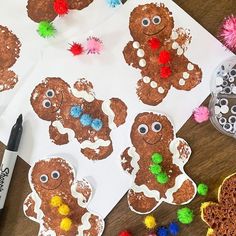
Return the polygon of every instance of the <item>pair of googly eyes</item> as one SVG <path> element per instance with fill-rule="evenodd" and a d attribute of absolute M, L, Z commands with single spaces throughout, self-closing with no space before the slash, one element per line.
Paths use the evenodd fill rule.
<path fill-rule="evenodd" d="M 159 16 L 155 16 L 151 19 L 153 20 L 148 19 L 150 18 L 143 18 L 142 21 L 142 25 L 145 27 L 149 26 L 151 22 L 152 21 L 153 24 L 157 25 L 161 23 L 161 17 Z"/>
<path fill-rule="evenodd" d="M 47 99 L 43 101 L 43 107 L 48 108 L 52 107 L 51 106 L 51 104 L 50 100 Z M 49 89 L 51 90 L 47 90 L 46 95 L 48 98 L 53 98 L 55 94 L 53 90 Z"/>
<path fill-rule="evenodd" d="M 149 130 L 148 126 L 145 124 L 141 124 L 140 126 L 139 124 L 138 130 L 140 134 L 145 135 Z M 154 122 L 151 127 L 154 132 L 160 132 L 162 128 L 162 126 L 160 122 Z"/>
<path fill-rule="evenodd" d="M 51 178 L 56 180 L 57 179 L 61 176 L 60 175 L 59 171 L 53 171 L 51 174 Z M 47 183 L 48 181 L 48 176 L 45 174 L 44 174 L 40 176 L 40 181 L 43 183 Z"/>

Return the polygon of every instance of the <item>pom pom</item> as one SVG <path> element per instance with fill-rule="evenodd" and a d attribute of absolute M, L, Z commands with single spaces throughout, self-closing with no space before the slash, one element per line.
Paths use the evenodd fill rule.
<path fill-rule="evenodd" d="M 156 221 L 154 217 L 150 215 L 149 215 L 145 217 L 144 222 L 145 225 L 147 229 L 154 229 L 156 226 Z"/>
<path fill-rule="evenodd" d="M 61 229 L 67 232 L 71 229 L 72 223 L 71 219 L 66 217 L 67 218 L 63 218 L 61 221 L 60 225 L 60 229 Z"/>
<path fill-rule="evenodd" d="M 197 188 L 198 194 L 202 196 L 206 196 L 208 193 L 208 186 L 206 184 L 200 183 Z"/>
<path fill-rule="evenodd" d="M 178 235 L 180 231 L 180 228 L 177 222 L 173 222 L 169 224 L 168 229 L 170 234 L 174 236 Z"/>
<path fill-rule="evenodd" d="M 220 28 L 220 34 L 219 36 L 224 45 L 228 48 L 234 52 L 236 52 L 236 16 L 232 16 L 234 15 L 227 17 L 223 22 L 221 27 Z"/>
<path fill-rule="evenodd" d="M 91 126 L 94 130 L 98 131 L 102 128 L 103 124 L 103 122 L 99 119 L 94 119 L 91 124 Z"/>
<path fill-rule="evenodd" d="M 161 51 L 159 55 L 158 60 L 160 64 L 165 64 L 169 62 L 170 62 L 170 52 L 166 50 L 162 50 L 164 51 Z"/>
<path fill-rule="evenodd" d="M 74 43 L 69 45 L 72 46 L 68 49 L 74 56 L 81 55 L 84 51 L 84 49 L 82 45 L 78 43 L 72 42 Z"/>
<path fill-rule="evenodd" d="M 87 53 L 90 54 L 100 54 L 101 50 L 102 52 L 103 45 L 102 41 L 99 39 L 95 37 L 89 37 L 87 40 Z"/>
<path fill-rule="evenodd" d="M 158 228 L 157 231 L 157 236 L 168 236 L 169 232 L 168 234 L 168 229 L 166 227 L 162 226 Z"/>
<path fill-rule="evenodd" d="M 74 106 L 72 106 L 70 111 L 70 115 L 75 118 L 79 118 L 81 115 L 83 111 L 81 107 L 76 105 Z"/>
<path fill-rule="evenodd" d="M 157 38 L 154 37 L 154 38 L 149 39 L 148 42 L 149 45 L 152 50 L 156 50 L 160 48 L 161 43 L 160 42 Z"/>
<path fill-rule="evenodd" d="M 121 1 L 119 0 L 107 0 L 107 4 L 111 7 L 115 7 L 121 4 Z"/>
<path fill-rule="evenodd" d="M 192 210 L 186 207 L 182 208 L 177 211 L 177 217 L 179 221 L 183 224 L 188 224 L 192 223 L 192 222 L 194 218 L 194 214 Z"/>
<path fill-rule="evenodd" d="M 44 38 L 46 38 L 54 36 L 56 32 L 56 30 L 52 23 L 47 21 L 42 21 L 38 24 L 38 28 L 37 31 L 40 36 Z"/>
<path fill-rule="evenodd" d="M 160 74 L 161 78 L 166 79 L 170 77 L 172 73 L 172 72 L 169 66 L 163 66 L 162 68 L 161 66 Z"/>
<path fill-rule="evenodd" d="M 152 157 L 152 162 L 155 164 L 159 164 L 163 162 L 163 158 L 161 154 L 159 153 L 153 153 L 151 159 Z"/>
<path fill-rule="evenodd" d="M 161 174 L 160 173 L 162 169 L 160 165 L 156 164 L 152 165 L 151 164 L 150 168 L 149 168 L 151 173 L 155 175 Z"/>
<path fill-rule="evenodd" d="M 151 232 L 147 234 L 149 235 L 147 236 L 157 236 L 157 234 L 153 232 Z"/>
<path fill-rule="evenodd" d="M 70 207 L 69 209 L 68 205 L 64 204 L 62 204 L 58 209 L 59 214 L 65 216 L 67 216 L 70 212 Z"/>
<path fill-rule="evenodd" d="M 62 200 L 60 196 L 56 196 L 52 197 L 50 201 L 50 205 L 53 207 L 60 207 L 58 206 L 62 205 Z"/>
<path fill-rule="evenodd" d="M 193 113 L 193 117 L 196 122 L 198 123 L 202 123 L 208 120 L 209 120 L 210 114 L 210 112 L 208 108 L 204 106 L 200 106 L 200 107 L 195 109 Z"/>
<path fill-rule="evenodd" d="M 125 230 L 123 231 L 121 231 L 118 236 L 132 236 L 132 235 L 129 231 Z"/>
<path fill-rule="evenodd" d="M 156 178 L 158 183 L 162 184 L 166 184 L 167 183 L 169 179 L 168 175 L 164 172 L 160 172 L 162 173 L 158 174 Z"/>
<path fill-rule="evenodd" d="M 88 114 L 84 114 L 80 117 L 80 121 L 83 126 L 90 126 L 92 122 L 92 117 Z"/>
<path fill-rule="evenodd" d="M 54 6 L 54 11 L 60 16 L 62 16 L 66 14 L 68 14 L 69 9 L 68 8 L 68 4 L 66 0 L 55 0 L 54 3 L 53 8 Z"/>

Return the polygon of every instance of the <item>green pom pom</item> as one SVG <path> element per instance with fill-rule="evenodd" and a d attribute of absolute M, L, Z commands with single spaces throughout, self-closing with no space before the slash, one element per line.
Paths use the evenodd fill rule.
<path fill-rule="evenodd" d="M 189 224 L 193 221 L 194 217 L 194 214 L 192 210 L 186 207 L 182 208 L 177 211 L 177 217 L 179 221 L 183 224 Z"/>
<path fill-rule="evenodd" d="M 150 166 L 150 172 L 155 175 L 158 175 L 161 171 L 161 166 L 157 164 L 154 164 Z"/>
<path fill-rule="evenodd" d="M 160 172 L 162 173 L 158 174 L 156 178 L 158 183 L 162 184 L 166 184 L 167 183 L 169 179 L 168 175 L 164 172 Z"/>
<path fill-rule="evenodd" d="M 197 188 L 198 194 L 202 196 L 206 196 L 208 193 L 208 186 L 206 184 L 200 183 Z"/>
<path fill-rule="evenodd" d="M 52 23 L 47 21 L 42 21 L 38 24 L 38 28 L 37 30 L 40 36 L 44 38 L 46 38 L 54 36 L 56 32 L 56 30 Z"/>
<path fill-rule="evenodd" d="M 163 159 L 162 155 L 159 153 L 153 153 L 152 157 L 150 158 L 152 158 L 152 162 L 155 164 L 159 164 L 162 163 Z"/>

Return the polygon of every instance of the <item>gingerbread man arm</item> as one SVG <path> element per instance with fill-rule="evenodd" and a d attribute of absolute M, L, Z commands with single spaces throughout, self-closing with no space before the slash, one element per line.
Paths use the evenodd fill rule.
<path fill-rule="evenodd" d="M 70 0 L 68 1 L 69 7 L 69 9 L 72 9 L 81 10 L 85 8 L 94 1 L 92 0 L 81 0 L 83 1 L 79 0 Z"/>
<path fill-rule="evenodd" d="M 50 138 L 56 145 L 60 145 L 67 144 L 69 141 L 69 136 L 72 135 L 70 136 L 74 135 L 72 130 L 66 129 L 65 129 L 60 121 L 54 121 L 49 127 L 49 132 Z"/>
<path fill-rule="evenodd" d="M 188 161 L 191 155 L 191 149 L 189 145 L 184 139 L 180 138 L 175 138 L 170 144 L 169 148 L 171 152 L 173 155 L 173 163 L 179 166 L 181 166 L 183 167 Z"/>
<path fill-rule="evenodd" d="M 88 181 L 86 179 L 82 179 L 77 181 L 71 186 L 72 195 L 77 198 L 78 203 L 80 207 L 86 208 L 92 196 L 92 188 Z"/>
<path fill-rule="evenodd" d="M 0 70 L 0 92 L 14 88 L 14 87 L 18 81 L 18 77 L 13 71 L 9 70 Z"/>
<path fill-rule="evenodd" d="M 23 210 L 25 215 L 32 220 L 36 222 L 38 222 L 38 218 L 37 218 L 38 216 L 36 212 L 35 211 L 35 201 L 33 197 L 33 193 L 30 193 L 25 200 L 23 206 Z"/>

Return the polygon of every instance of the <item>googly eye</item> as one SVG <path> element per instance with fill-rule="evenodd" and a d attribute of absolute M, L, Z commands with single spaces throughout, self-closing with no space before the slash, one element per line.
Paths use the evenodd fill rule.
<path fill-rule="evenodd" d="M 231 87 L 226 87 L 224 90 L 225 94 L 230 94 L 231 92 Z"/>
<path fill-rule="evenodd" d="M 220 103 L 221 106 L 228 105 L 228 100 L 226 99 L 222 99 L 221 98 Z"/>
<path fill-rule="evenodd" d="M 44 100 L 43 103 L 43 107 L 48 108 L 52 107 L 51 106 L 51 102 L 48 100 Z"/>
<path fill-rule="evenodd" d="M 51 89 L 47 91 L 46 94 L 47 97 L 50 98 L 54 97 L 55 94 L 53 90 L 51 90 Z"/>
<path fill-rule="evenodd" d="M 146 27 L 150 25 L 150 20 L 147 18 L 143 18 L 142 20 L 142 24 L 145 28 Z"/>
<path fill-rule="evenodd" d="M 235 77 L 230 77 L 229 80 L 230 83 L 233 83 L 235 79 L 233 78 Z"/>
<path fill-rule="evenodd" d="M 152 125 L 152 130 L 155 132 L 159 132 L 162 128 L 162 126 L 160 122 L 154 122 Z"/>
<path fill-rule="evenodd" d="M 222 125 L 226 124 L 227 121 L 226 118 L 222 117 L 219 119 L 219 123 Z"/>
<path fill-rule="evenodd" d="M 223 86 L 225 87 L 228 86 L 228 83 L 225 79 L 223 82 Z"/>
<path fill-rule="evenodd" d="M 44 174 L 40 176 L 40 180 L 42 183 L 46 183 L 48 180 L 48 176 L 45 174 Z"/>
<path fill-rule="evenodd" d="M 230 116 L 228 120 L 229 120 L 229 122 L 233 124 L 236 123 L 236 116 Z"/>
<path fill-rule="evenodd" d="M 142 125 L 139 125 L 138 129 L 139 133 L 143 135 L 147 133 L 148 131 L 148 126 L 144 124 L 140 124 Z"/>
<path fill-rule="evenodd" d="M 54 171 L 51 173 L 51 177 L 54 179 L 58 179 L 60 176 L 60 175 L 59 171 Z"/>
<path fill-rule="evenodd" d="M 154 16 L 152 20 L 152 22 L 156 25 L 160 24 L 161 22 L 161 17 L 159 16 Z"/>
<path fill-rule="evenodd" d="M 230 72 L 230 75 L 234 77 L 236 76 L 236 69 L 232 69 Z"/>
<path fill-rule="evenodd" d="M 225 131 L 231 131 L 232 129 L 232 124 L 228 123 L 226 123 L 223 127 Z"/>
<path fill-rule="evenodd" d="M 235 105 L 231 107 L 231 112 L 234 114 L 236 114 L 236 105 Z"/>

